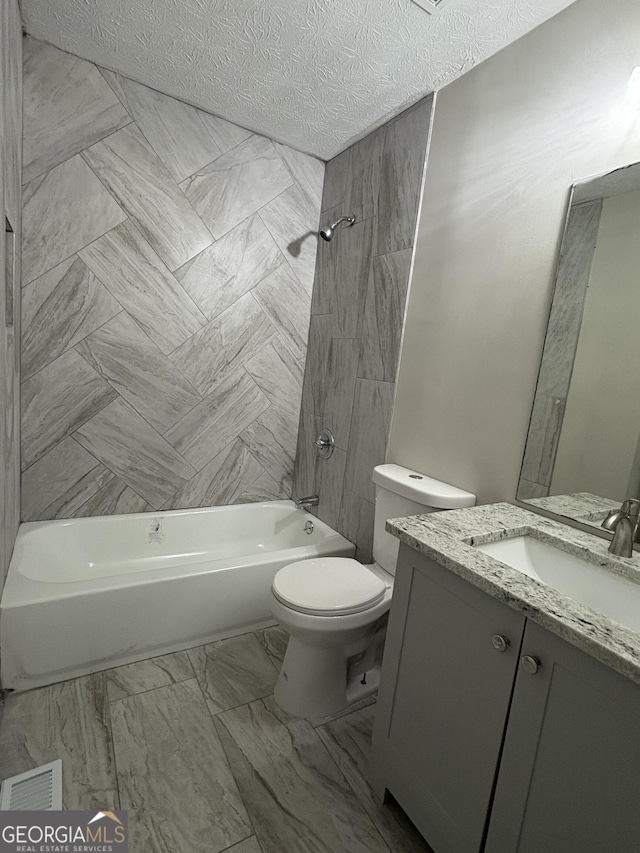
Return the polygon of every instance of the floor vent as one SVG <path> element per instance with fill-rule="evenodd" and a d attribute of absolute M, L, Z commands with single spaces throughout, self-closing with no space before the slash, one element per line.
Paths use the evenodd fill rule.
<path fill-rule="evenodd" d="M 62 761 L 58 759 L 50 763 L 33 769 L 25 773 L 14 776 L 3 781 L 0 791 L 0 811 L 17 810 L 21 811 L 62 810 Z"/>

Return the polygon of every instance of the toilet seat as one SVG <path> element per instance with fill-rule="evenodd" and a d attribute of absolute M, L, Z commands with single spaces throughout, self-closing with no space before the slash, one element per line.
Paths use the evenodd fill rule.
<path fill-rule="evenodd" d="M 285 606 L 296 611 L 313 615 L 340 616 L 363 612 L 382 601 L 388 586 L 371 571 L 357 561 L 349 558 L 327 557 L 291 563 L 278 571 L 272 585 L 272 593 Z"/>

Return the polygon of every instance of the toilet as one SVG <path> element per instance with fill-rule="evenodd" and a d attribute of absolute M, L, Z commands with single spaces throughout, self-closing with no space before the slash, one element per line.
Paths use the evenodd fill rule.
<path fill-rule="evenodd" d="M 395 464 L 386 464 L 374 467 L 375 511 L 372 564 L 364 565 L 352 558 L 332 557 L 304 560 L 289 564 L 278 571 L 272 584 L 270 605 L 273 615 L 290 636 L 286 654 L 275 689 L 275 698 L 282 709 L 292 715 L 311 719 L 330 716 L 372 695 L 378 688 L 388 613 L 391 604 L 399 541 L 384 530 L 388 518 L 427 513 L 439 510 L 474 506 L 475 495 Z"/>

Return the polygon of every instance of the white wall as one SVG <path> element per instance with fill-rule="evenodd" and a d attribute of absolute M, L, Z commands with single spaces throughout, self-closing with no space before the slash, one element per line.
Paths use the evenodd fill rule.
<path fill-rule="evenodd" d="M 579 339 L 550 491 L 554 494 L 589 491 L 622 501 L 625 497 L 638 443 L 640 427 L 640 401 L 638 372 L 640 364 L 640 335 L 637 330 L 640 312 L 640 191 L 635 191 L 604 199 Z"/>
<path fill-rule="evenodd" d="M 640 159 L 640 113 L 630 109 L 625 90 L 633 67 L 640 65 L 640 3 L 624 0 L 605 6 L 595 0 L 581 0 L 441 91 L 438 95 L 391 433 L 387 458 L 475 492 L 480 502 L 514 499 L 548 313 L 556 261 L 570 184 L 575 180 Z"/>

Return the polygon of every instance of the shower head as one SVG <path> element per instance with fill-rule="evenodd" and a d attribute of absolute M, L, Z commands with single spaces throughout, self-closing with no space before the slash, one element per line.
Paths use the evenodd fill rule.
<path fill-rule="evenodd" d="M 351 227 L 355 222 L 355 216 L 344 216 L 319 231 L 320 235 L 325 241 L 331 241 L 334 235 L 336 227 L 342 223 L 346 223 L 341 227 Z"/>

